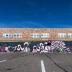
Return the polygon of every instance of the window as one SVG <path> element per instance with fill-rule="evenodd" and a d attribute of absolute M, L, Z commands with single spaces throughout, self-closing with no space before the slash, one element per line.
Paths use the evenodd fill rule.
<path fill-rule="evenodd" d="M 22 38 L 22 33 L 14 33 L 13 36 L 13 38 Z"/>
<path fill-rule="evenodd" d="M 58 33 L 58 37 L 61 38 L 65 38 L 66 37 L 66 33 Z"/>
<path fill-rule="evenodd" d="M 22 33 L 19 33 L 17 34 L 18 38 L 22 38 Z"/>
<path fill-rule="evenodd" d="M 41 38 L 49 38 L 49 33 L 42 33 L 41 36 Z"/>
<path fill-rule="evenodd" d="M 4 33 L 3 36 L 5 38 L 22 38 L 22 33 L 13 33 L 15 34 L 8 33 Z"/>
<path fill-rule="evenodd" d="M 72 38 L 72 33 L 68 33 L 68 38 Z"/>
<path fill-rule="evenodd" d="M 5 38 L 10 38 L 11 36 L 11 34 L 9 33 L 4 33 L 3 36 Z"/>
<path fill-rule="evenodd" d="M 33 33 L 32 36 L 32 38 L 39 38 L 39 33 Z"/>

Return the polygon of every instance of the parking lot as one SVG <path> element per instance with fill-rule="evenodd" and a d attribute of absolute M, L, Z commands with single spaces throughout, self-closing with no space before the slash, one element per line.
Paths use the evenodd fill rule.
<path fill-rule="evenodd" d="M 45 53 L 40 54 L 36 54 L 28 53 L 30 54 L 27 53 L 18 52 L 14 53 L 0 53 L 0 72 L 72 72 L 72 54 L 43 54 Z"/>

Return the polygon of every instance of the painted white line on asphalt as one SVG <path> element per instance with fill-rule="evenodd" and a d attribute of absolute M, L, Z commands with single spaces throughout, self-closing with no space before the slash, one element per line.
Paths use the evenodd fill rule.
<path fill-rule="evenodd" d="M 41 60 L 41 68 L 42 72 L 46 72 L 44 64 L 44 62 L 45 61 Z"/>
<path fill-rule="evenodd" d="M 0 63 L 3 62 L 8 61 L 6 60 L 1 60 Z"/>

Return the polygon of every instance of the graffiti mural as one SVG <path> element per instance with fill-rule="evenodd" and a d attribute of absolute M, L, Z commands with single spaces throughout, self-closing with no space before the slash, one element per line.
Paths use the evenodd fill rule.
<path fill-rule="evenodd" d="M 2 42 L 4 43 L 0 42 L 0 52 L 8 52 L 6 53 L 15 52 L 23 52 L 30 53 L 28 52 L 37 53 L 71 53 L 72 52 L 72 48 L 70 47 L 72 44 L 69 43 L 72 43 L 72 42 L 56 41 L 44 41 L 42 42 L 38 41 L 34 42 L 32 41 L 30 42 L 15 42 L 17 43 L 13 42 L 6 42 L 8 43 L 4 42 Z M 69 44 L 70 44 L 70 45 L 69 46 Z"/>

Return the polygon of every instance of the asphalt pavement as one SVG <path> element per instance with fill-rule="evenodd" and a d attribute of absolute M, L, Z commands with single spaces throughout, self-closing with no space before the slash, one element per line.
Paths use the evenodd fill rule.
<path fill-rule="evenodd" d="M 72 54 L 36 54 L 28 53 L 30 54 L 26 53 L 20 53 L 16 52 L 18 53 L 0 53 L 0 72 L 72 72 Z"/>

